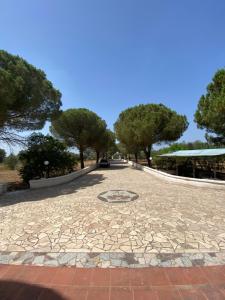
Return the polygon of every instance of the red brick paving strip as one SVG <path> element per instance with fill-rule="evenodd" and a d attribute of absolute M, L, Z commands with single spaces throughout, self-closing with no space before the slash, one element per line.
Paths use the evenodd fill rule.
<path fill-rule="evenodd" d="M 0 265 L 0 300 L 152 300 L 168 300 L 172 299 L 179 300 L 187 300 L 191 299 L 200 300 L 216 300 L 225 299 L 225 266 L 211 267 L 171 268 L 161 268 L 157 267 L 137 269 L 120 268 L 108 269 L 89 268 L 91 269 L 60 267 L 45 267 L 17 265 Z"/>

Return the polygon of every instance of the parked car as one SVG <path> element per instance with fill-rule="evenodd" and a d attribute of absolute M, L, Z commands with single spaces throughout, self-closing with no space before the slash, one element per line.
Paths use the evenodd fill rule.
<path fill-rule="evenodd" d="M 106 159 L 101 159 L 98 165 L 100 167 L 106 167 L 104 168 L 110 167 L 110 162 Z"/>

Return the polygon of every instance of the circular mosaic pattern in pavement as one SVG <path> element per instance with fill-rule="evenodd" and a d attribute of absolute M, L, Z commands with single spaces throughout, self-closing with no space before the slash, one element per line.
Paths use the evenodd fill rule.
<path fill-rule="evenodd" d="M 110 191 L 106 191 L 99 194 L 98 197 L 101 200 L 110 203 L 124 203 L 132 201 L 138 198 L 138 194 L 135 193 L 130 191 L 124 190 L 108 190 Z"/>

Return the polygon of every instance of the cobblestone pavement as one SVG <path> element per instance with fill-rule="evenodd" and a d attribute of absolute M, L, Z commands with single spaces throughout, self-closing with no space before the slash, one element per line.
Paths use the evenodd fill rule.
<path fill-rule="evenodd" d="M 194 255 L 201 253 L 224 260 L 225 244 L 225 190 L 216 190 L 168 182 L 145 173 L 128 167 L 118 165 L 108 169 L 98 169 L 70 183 L 56 187 L 39 190 L 26 191 L 9 193 L 0 197 L 0 251 L 4 254 L 21 252 L 50 253 L 98 253 L 134 253 L 141 254 L 140 261 L 144 254 L 152 254 L 157 260 L 164 254 L 173 255 L 174 259 L 186 256 L 183 254 Z M 109 203 L 98 199 L 99 194 L 113 190 L 123 190 L 136 193 L 139 197 L 133 201 L 122 203 Z M 200 259 L 202 265 L 202 255 Z"/>

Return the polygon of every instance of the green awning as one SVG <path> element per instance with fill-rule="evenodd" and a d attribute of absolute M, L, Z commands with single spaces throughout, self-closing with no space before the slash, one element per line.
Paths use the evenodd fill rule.
<path fill-rule="evenodd" d="M 207 149 L 189 150 L 183 150 L 177 151 L 170 153 L 159 155 L 161 157 L 205 157 L 218 156 L 225 155 L 225 148 L 220 148 L 216 149 Z"/>

